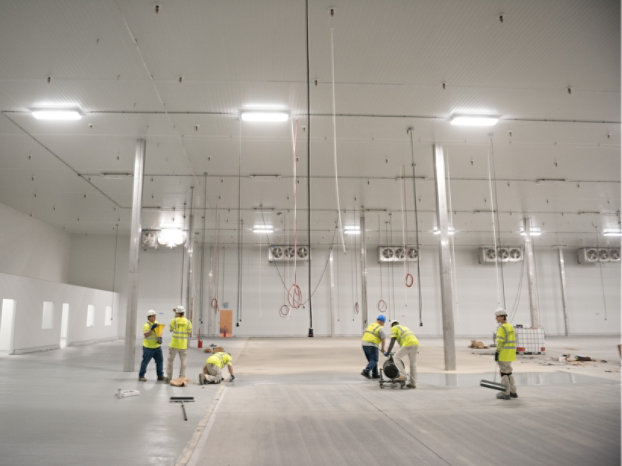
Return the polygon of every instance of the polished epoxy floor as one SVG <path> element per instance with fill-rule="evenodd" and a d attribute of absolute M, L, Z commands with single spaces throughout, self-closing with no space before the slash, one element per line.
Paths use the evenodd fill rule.
<path fill-rule="evenodd" d="M 520 398 L 509 401 L 495 400 L 496 392 L 478 387 L 480 378 L 493 379 L 492 350 L 470 350 L 466 339 L 456 341 L 458 371 L 444 372 L 441 339 L 422 339 L 417 390 L 384 388 L 358 375 L 365 362 L 358 338 L 226 339 L 223 344 L 233 355 L 237 379 L 231 384 L 199 386 L 195 380 L 205 356 L 193 341 L 188 363 L 191 386 L 180 389 L 156 382 L 154 365 L 149 367 L 147 383 L 138 383 L 136 373 L 122 373 L 123 341 L 15 356 L 0 356 L 0 465 L 171 465 L 175 464 L 264 465 L 410 465 L 414 464 L 489 465 L 620 465 L 620 368 L 617 347 L 619 337 L 548 338 L 546 356 L 524 356 L 514 365 Z M 600 361 L 573 365 L 556 361 L 558 355 L 568 353 L 589 356 Z M 184 421 L 181 406 L 168 401 L 170 396 L 193 396 L 196 401 L 185 405 L 189 421 Z M 140 396 L 117 399 L 116 389 L 139 389 Z"/>

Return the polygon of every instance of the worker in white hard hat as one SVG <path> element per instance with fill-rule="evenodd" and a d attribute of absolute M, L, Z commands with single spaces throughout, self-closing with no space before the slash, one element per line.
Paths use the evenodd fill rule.
<path fill-rule="evenodd" d="M 221 370 L 227 367 L 230 377 L 229 382 L 233 382 L 235 380 L 235 376 L 233 372 L 232 357 L 230 353 L 226 352 L 223 347 L 215 347 L 212 352 L 213 354 L 208 357 L 205 363 L 202 373 L 199 374 L 199 385 L 208 384 L 219 384 L 223 379 Z"/>
<path fill-rule="evenodd" d="M 498 399 L 508 400 L 518 397 L 514 378 L 512 374 L 512 363 L 516 358 L 516 346 L 515 331 L 512 325 L 507 322 L 507 313 L 505 309 L 499 308 L 495 313 L 496 320 L 499 325 L 497 329 L 496 338 L 496 345 L 495 360 L 498 364 L 501 376 L 501 382 L 505 387 L 505 391 L 497 394 Z"/>
<path fill-rule="evenodd" d="M 391 324 L 391 340 L 388 350 L 383 354 L 388 358 L 396 341 L 399 345 L 400 349 L 394 357 L 399 362 L 398 367 L 402 380 L 406 380 L 404 357 L 408 355 L 409 363 L 409 370 L 407 388 L 416 388 L 416 365 L 420 344 L 417 338 L 411 330 L 407 327 L 394 320 Z"/>
<path fill-rule="evenodd" d="M 172 333 L 172 338 L 169 347 L 169 352 L 167 362 L 167 379 L 169 382 L 172 378 L 174 360 L 176 355 L 179 354 L 181 363 L 179 377 L 185 377 L 188 341 L 192 332 L 192 323 L 184 316 L 185 310 L 184 306 L 179 305 L 174 307 L 175 317 L 169 322 L 169 329 Z"/>
<path fill-rule="evenodd" d="M 157 336 L 156 330 L 160 324 L 156 320 L 156 311 L 152 309 L 147 311 L 147 321 L 143 326 L 144 341 L 143 342 L 143 355 L 139 373 L 139 381 L 144 382 L 148 380 L 145 377 L 148 364 L 153 358 L 156 363 L 157 381 L 164 381 L 163 367 L 163 357 L 161 348 L 162 338 Z"/>

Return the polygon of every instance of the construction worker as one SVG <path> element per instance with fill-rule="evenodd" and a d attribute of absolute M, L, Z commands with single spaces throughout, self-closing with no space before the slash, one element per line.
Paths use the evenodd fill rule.
<path fill-rule="evenodd" d="M 518 397 L 515 382 L 512 373 L 512 366 L 511 362 L 516 360 L 516 347 L 515 332 L 513 326 L 507 322 L 507 313 L 505 309 L 501 308 L 495 312 L 496 320 L 499 325 L 497 329 L 496 338 L 496 346 L 495 359 L 498 363 L 501 376 L 501 382 L 505 387 L 505 391 L 497 394 L 498 399 L 507 400 Z"/>
<path fill-rule="evenodd" d="M 176 355 L 179 354 L 181 363 L 179 377 L 185 377 L 187 354 L 188 339 L 190 338 L 192 331 L 192 323 L 184 317 L 185 311 L 184 306 L 179 305 L 173 308 L 176 317 L 169 322 L 169 329 L 172 333 L 172 337 L 169 349 L 169 353 L 167 363 L 167 378 L 170 382 L 172 378 L 174 360 Z"/>
<path fill-rule="evenodd" d="M 388 357 L 396 341 L 399 345 L 400 349 L 394 357 L 399 361 L 398 367 L 400 370 L 400 375 L 406 379 L 406 375 L 404 372 L 405 366 L 403 358 L 407 355 L 409 360 L 409 371 L 407 388 L 416 388 L 416 365 L 420 344 L 417 338 L 411 330 L 402 324 L 401 326 L 397 320 L 392 322 L 391 327 L 391 343 L 384 355 Z"/>
<path fill-rule="evenodd" d="M 385 353 L 385 335 L 383 327 L 385 325 L 386 319 L 384 315 L 378 315 L 376 322 L 369 325 L 364 332 L 362 338 L 362 347 L 368 363 L 361 373 L 365 378 L 379 378 L 378 367 L 379 354 L 378 347 L 381 346 L 381 351 Z"/>
<path fill-rule="evenodd" d="M 232 358 L 230 354 L 224 351 L 223 347 L 217 347 L 213 349 L 213 354 L 207 358 L 202 373 L 199 374 L 199 385 L 208 384 L 219 384 L 223 379 L 220 371 L 226 366 L 227 366 L 230 376 L 229 382 L 235 381 L 235 376 L 233 373 Z"/>
<path fill-rule="evenodd" d="M 156 363 L 157 381 L 164 381 L 163 370 L 163 357 L 161 347 L 162 339 L 156 335 L 156 328 L 160 325 L 156 320 L 156 313 L 153 309 L 147 311 L 147 321 L 143 326 L 144 339 L 143 344 L 143 355 L 139 373 L 139 381 L 144 382 L 148 380 L 145 377 L 148 364 L 153 357 Z"/>

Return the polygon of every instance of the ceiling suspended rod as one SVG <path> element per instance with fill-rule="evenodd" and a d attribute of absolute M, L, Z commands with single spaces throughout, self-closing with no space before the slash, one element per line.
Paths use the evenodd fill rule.
<path fill-rule="evenodd" d="M 416 187 L 416 166 L 414 156 L 413 127 L 409 127 L 407 130 L 410 136 L 411 150 L 411 162 L 412 168 L 413 190 L 415 217 L 415 236 L 417 256 L 417 273 L 418 295 L 419 327 L 423 327 L 422 316 L 422 304 L 421 283 L 420 262 L 421 258 L 420 251 L 419 233 L 418 210 L 417 203 L 418 203 Z"/>

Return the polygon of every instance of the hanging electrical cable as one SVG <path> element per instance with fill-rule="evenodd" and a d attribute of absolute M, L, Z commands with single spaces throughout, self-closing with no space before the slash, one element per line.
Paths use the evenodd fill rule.
<path fill-rule="evenodd" d="M 202 227 L 201 244 L 200 267 L 200 282 L 199 299 L 200 303 L 199 308 L 199 317 L 198 342 L 199 347 L 202 347 L 201 330 L 203 326 L 204 304 L 204 267 L 205 257 L 206 237 L 205 239 L 206 231 L 207 199 L 207 173 L 204 173 L 204 191 L 203 204 Z"/>
<path fill-rule="evenodd" d="M 384 313 L 387 311 L 388 306 L 386 302 L 383 298 L 384 294 L 383 293 L 383 287 L 382 266 L 382 262 L 379 262 L 379 270 L 380 292 L 380 298 L 377 304 L 377 308 L 379 312 Z M 378 221 L 379 227 L 378 225 L 379 239 L 381 234 L 380 215 L 378 215 Z"/>
<path fill-rule="evenodd" d="M 353 307 L 354 316 L 358 315 L 359 311 L 359 304 L 358 297 L 359 299 L 358 282 L 358 246 L 357 241 L 358 235 L 353 235 L 354 249 L 353 257 L 354 271 L 353 282 L 355 290 L 354 297 L 354 309 Z M 353 225 L 356 221 L 356 210 L 355 208 L 353 214 L 354 218 Z"/>
<path fill-rule="evenodd" d="M 390 306 L 392 319 L 395 319 L 396 300 L 395 299 L 395 289 L 394 266 L 394 262 L 390 262 L 390 271 L 391 293 Z M 389 233 L 389 244 L 392 245 L 393 243 L 392 217 L 392 212 L 389 212 L 389 219 L 388 223 Z"/>
<path fill-rule="evenodd" d="M 411 158 L 413 190 L 415 221 L 415 239 L 416 243 L 417 265 L 418 302 L 419 322 L 419 326 L 423 326 L 422 317 L 422 304 L 421 281 L 420 263 L 421 259 L 420 252 L 419 231 L 418 210 L 418 202 L 416 186 L 416 165 L 414 157 L 413 127 L 409 127 L 407 132 L 410 134 L 411 152 Z M 407 261 L 410 256 L 409 252 L 405 250 L 405 257 Z"/>
<path fill-rule="evenodd" d="M 298 251 L 297 246 L 297 167 L 296 150 L 298 126 L 298 120 L 294 119 L 291 126 L 292 145 L 293 183 L 293 233 L 294 249 L 293 254 L 294 258 L 293 275 L 293 282 L 288 291 L 288 303 L 291 308 L 297 309 L 301 306 L 302 300 L 302 293 L 297 281 L 297 255 Z"/>
<path fill-rule="evenodd" d="M 489 193 L 491 200 L 491 212 L 493 232 L 493 238 L 495 254 L 495 267 L 497 283 L 497 306 L 506 309 L 505 291 L 502 262 L 499 259 L 497 255 L 498 249 L 498 245 L 500 242 L 500 235 L 498 232 L 499 227 L 498 204 L 496 201 L 496 174 L 494 164 L 494 150 L 492 136 L 489 136 L 488 168 L 489 188 Z M 495 185 L 493 195 L 493 184 Z M 493 177 L 495 181 L 493 182 Z"/>
<path fill-rule="evenodd" d="M 241 168 L 242 146 L 242 122 L 240 118 L 239 133 L 238 169 L 238 220 L 237 224 L 238 230 L 237 253 L 237 263 L 238 267 L 237 274 L 237 298 L 236 321 L 236 325 L 238 328 L 241 320 L 242 292 L 241 285 L 242 287 L 242 237 L 243 233 L 242 228 L 243 223 L 241 215 Z"/>
<path fill-rule="evenodd" d="M 111 316 L 111 320 L 115 319 L 114 318 L 114 310 L 115 298 L 114 294 L 116 290 L 116 273 L 117 261 L 118 239 L 118 233 L 119 225 L 115 223 L 115 245 L 114 249 L 113 270 L 112 283 Z"/>
<path fill-rule="evenodd" d="M 219 240 L 220 232 L 220 213 L 217 205 L 216 208 L 216 240 L 212 257 L 213 261 L 212 268 L 212 290 L 213 294 L 210 300 L 210 306 L 216 314 L 219 310 L 219 306 L 218 297 L 220 277 L 219 271 L 220 269 L 220 244 Z"/>
<path fill-rule="evenodd" d="M 335 70 L 334 47 L 334 28 L 330 27 L 331 53 L 331 65 L 332 87 L 332 114 L 333 136 L 333 156 L 335 179 L 335 187 L 337 203 L 338 223 L 343 252 L 346 253 L 346 249 L 343 228 L 341 213 L 340 202 L 338 176 L 337 140 L 336 117 L 335 79 Z M 331 17 L 334 11 L 335 10 L 331 10 Z"/>
<path fill-rule="evenodd" d="M 406 270 L 405 281 L 406 287 L 411 288 L 414 282 L 414 278 L 410 271 L 410 265 L 408 259 L 408 217 L 406 209 L 406 182 L 405 167 L 403 164 L 402 169 L 402 204 L 403 226 L 403 248 L 404 262 Z"/>
<path fill-rule="evenodd" d="M 313 325 L 312 304 L 312 293 L 311 289 L 312 283 L 311 254 L 311 182 L 311 130 L 310 107 L 310 64 L 309 41 L 309 7 L 308 0 L 305 0 L 305 16 L 306 48 L 306 76 L 307 80 L 306 84 L 307 94 L 307 224 L 309 251 L 308 269 L 309 307 L 309 324 L 308 337 L 314 337 Z"/>

